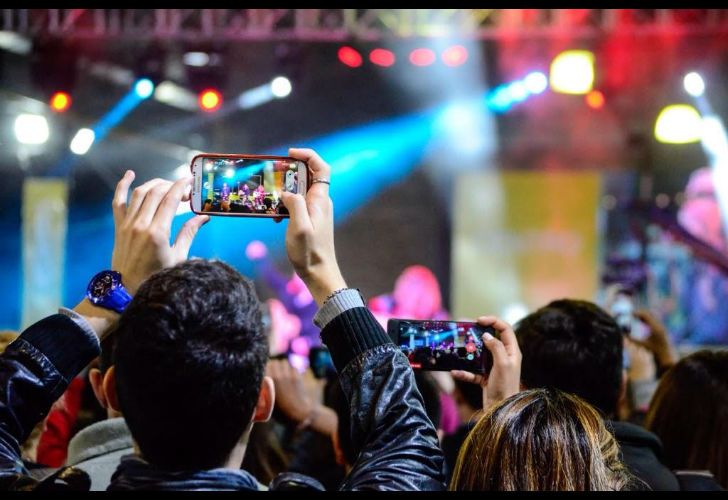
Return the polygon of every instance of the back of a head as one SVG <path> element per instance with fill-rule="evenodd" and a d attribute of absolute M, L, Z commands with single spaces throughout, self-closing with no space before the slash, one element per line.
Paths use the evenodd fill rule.
<path fill-rule="evenodd" d="M 250 423 L 259 394 L 268 354 L 267 340 L 261 322 L 261 308 L 252 282 L 224 263 L 195 259 L 156 273 L 144 282 L 121 317 L 115 332 L 116 340 L 114 355 L 117 391 L 121 410 L 145 460 L 157 467 L 169 470 L 202 470 L 221 466 Z"/>
<path fill-rule="evenodd" d="M 522 354 L 522 365 L 521 380 L 527 388 L 552 387 L 577 395 L 595 407 L 608 417 L 615 415 L 622 387 L 623 351 L 623 336 L 616 322 L 608 313 L 591 302 L 567 299 L 552 302 L 525 317 L 514 326 Z"/>
<path fill-rule="evenodd" d="M 598 412 L 590 405 L 576 396 L 554 389 L 534 389 L 521 392 L 491 408 L 478 422 L 469 434 L 460 451 L 450 486 L 450 490 L 491 491 L 559 491 L 620 490 L 630 488 L 632 477 L 618 458 L 619 450 L 617 443 L 606 428 Z"/>
<path fill-rule="evenodd" d="M 722 486 L 728 489 L 728 351 L 714 352 L 704 350 L 692 354 L 681 360 L 664 374 L 652 399 L 645 423 L 646 428 L 654 433 L 662 440 L 665 464 L 675 470 L 710 470 Z"/>
<path fill-rule="evenodd" d="M 474 411 L 479 410 L 483 408 L 483 392 L 480 385 L 462 381 L 455 378 L 454 383 L 458 397 Z"/>

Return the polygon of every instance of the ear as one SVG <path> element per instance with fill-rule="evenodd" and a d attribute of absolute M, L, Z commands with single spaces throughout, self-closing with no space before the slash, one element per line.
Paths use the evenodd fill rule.
<path fill-rule="evenodd" d="M 253 416 L 253 422 L 264 422 L 270 419 L 274 408 L 275 396 L 275 392 L 274 383 L 271 377 L 267 376 L 264 376 L 261 387 L 258 399 Z"/>
<path fill-rule="evenodd" d="M 104 409 L 108 409 L 108 404 L 106 396 L 103 387 L 103 383 L 104 377 L 100 370 L 96 368 L 91 368 L 89 371 L 89 375 L 88 379 L 94 394 L 97 399 L 99 403 Z"/>
<path fill-rule="evenodd" d="M 115 373 L 115 367 L 111 366 L 107 371 L 103 378 L 103 391 L 105 395 L 107 403 L 107 407 L 117 412 L 121 412 L 116 388 Z"/>

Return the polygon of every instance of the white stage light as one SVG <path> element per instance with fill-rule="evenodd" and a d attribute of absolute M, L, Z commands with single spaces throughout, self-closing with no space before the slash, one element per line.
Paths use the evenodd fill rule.
<path fill-rule="evenodd" d="M 686 92 L 692 96 L 696 97 L 700 97 L 704 92 L 705 88 L 705 84 L 703 79 L 697 72 L 691 72 L 684 76 L 683 83 Z"/>
<path fill-rule="evenodd" d="M 48 140 L 50 133 L 47 119 L 42 115 L 30 114 L 24 113 L 17 116 L 14 126 L 14 132 L 19 143 L 26 144 L 39 145 L 44 143 Z"/>
<path fill-rule="evenodd" d="M 282 76 L 280 76 L 273 79 L 271 83 L 271 90 L 274 96 L 278 98 L 282 98 L 287 96 L 291 93 L 292 85 L 289 79 Z"/>
<path fill-rule="evenodd" d="M 86 128 L 81 128 L 73 138 L 70 144 L 70 149 L 74 154 L 81 155 L 86 154 L 91 147 L 95 139 L 95 134 L 93 130 Z"/>

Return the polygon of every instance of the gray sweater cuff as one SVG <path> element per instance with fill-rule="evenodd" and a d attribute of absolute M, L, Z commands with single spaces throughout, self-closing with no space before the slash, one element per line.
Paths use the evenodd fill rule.
<path fill-rule="evenodd" d="M 100 342 L 98 337 L 94 330 L 88 322 L 84 317 L 73 310 L 65 307 L 59 307 L 59 314 L 67 316 L 71 319 L 84 331 L 91 341 L 95 343 L 100 346 Z"/>
<path fill-rule="evenodd" d="M 358 290 L 349 288 L 335 294 L 325 302 L 313 318 L 313 323 L 317 326 L 322 329 L 337 316 L 346 311 L 358 307 L 366 307 L 363 298 Z"/>

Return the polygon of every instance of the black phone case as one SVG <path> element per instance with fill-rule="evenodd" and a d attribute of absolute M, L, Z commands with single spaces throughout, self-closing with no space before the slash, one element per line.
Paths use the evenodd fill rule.
<path fill-rule="evenodd" d="M 399 345 L 399 330 L 400 322 L 403 321 L 418 323 L 422 323 L 432 321 L 443 321 L 447 322 L 447 320 L 420 320 L 398 319 L 390 319 L 387 323 L 387 334 L 395 345 Z M 480 374 L 488 374 L 492 368 L 493 361 L 491 352 L 483 345 L 482 354 L 482 365 L 481 370 L 475 371 L 465 366 L 458 368 L 462 370 Z M 448 371 L 450 370 L 437 367 L 431 367 L 426 365 L 419 368 L 412 368 L 427 371 Z M 498 334 L 492 326 L 483 327 L 485 331 L 497 338 L 499 338 Z M 478 324 L 473 322 L 461 322 L 455 321 L 459 323 L 463 323 Z"/>

